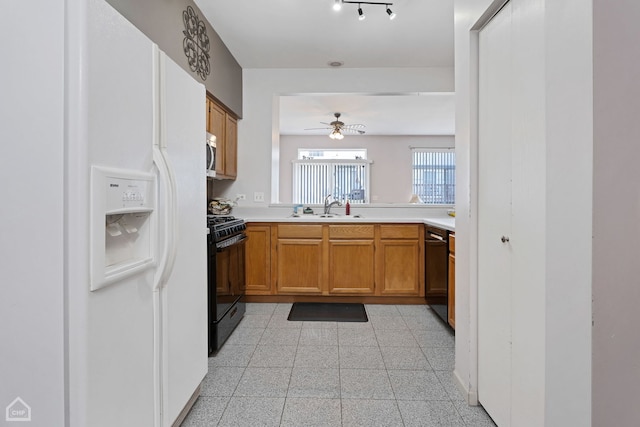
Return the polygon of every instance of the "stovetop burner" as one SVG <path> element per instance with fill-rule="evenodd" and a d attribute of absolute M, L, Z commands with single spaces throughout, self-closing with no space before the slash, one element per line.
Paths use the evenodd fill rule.
<path fill-rule="evenodd" d="M 236 219 L 234 216 L 228 215 L 216 215 L 208 214 L 207 217 L 207 221 L 209 226 L 211 226 L 219 224 L 223 224 L 227 222 L 233 221 Z"/>

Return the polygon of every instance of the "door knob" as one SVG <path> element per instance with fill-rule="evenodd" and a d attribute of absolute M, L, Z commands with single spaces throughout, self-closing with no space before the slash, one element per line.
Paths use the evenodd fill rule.
<path fill-rule="evenodd" d="M 509 237 L 505 236 L 503 236 L 502 235 L 501 240 L 503 243 L 509 242 Z"/>

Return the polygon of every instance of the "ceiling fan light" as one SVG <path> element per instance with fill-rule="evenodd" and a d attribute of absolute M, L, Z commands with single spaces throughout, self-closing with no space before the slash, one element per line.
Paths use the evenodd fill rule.
<path fill-rule="evenodd" d="M 332 131 L 329 136 L 330 138 L 336 140 L 340 140 L 344 138 L 344 135 L 337 129 L 336 129 Z"/>
<path fill-rule="evenodd" d="M 333 10 L 337 11 L 341 10 L 342 6 L 342 0 L 334 0 Z"/>
<path fill-rule="evenodd" d="M 365 19 L 366 17 L 363 12 L 362 8 L 359 7 L 358 10 L 358 15 L 359 15 L 358 19 L 361 21 Z"/>
<path fill-rule="evenodd" d="M 389 7 L 387 7 L 386 12 L 389 16 L 389 19 L 392 20 L 396 18 L 396 14 L 394 12 L 393 13 Z"/>

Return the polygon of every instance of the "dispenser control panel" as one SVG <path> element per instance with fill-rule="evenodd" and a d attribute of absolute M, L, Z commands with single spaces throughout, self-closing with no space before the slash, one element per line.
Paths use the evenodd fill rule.
<path fill-rule="evenodd" d="M 146 208 L 151 209 L 150 201 L 151 182 L 147 180 L 127 179 L 115 177 L 107 177 L 105 185 L 107 186 L 107 212 L 133 208 Z"/>

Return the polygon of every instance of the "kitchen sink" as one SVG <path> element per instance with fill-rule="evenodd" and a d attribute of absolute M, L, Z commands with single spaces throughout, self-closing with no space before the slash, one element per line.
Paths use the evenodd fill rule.
<path fill-rule="evenodd" d="M 362 215 L 351 215 L 349 216 L 337 214 L 309 214 L 301 215 L 293 214 L 287 218 L 294 218 L 302 220 L 300 221 L 308 220 L 313 221 L 326 220 L 347 221 L 355 219 L 363 219 Z"/>

